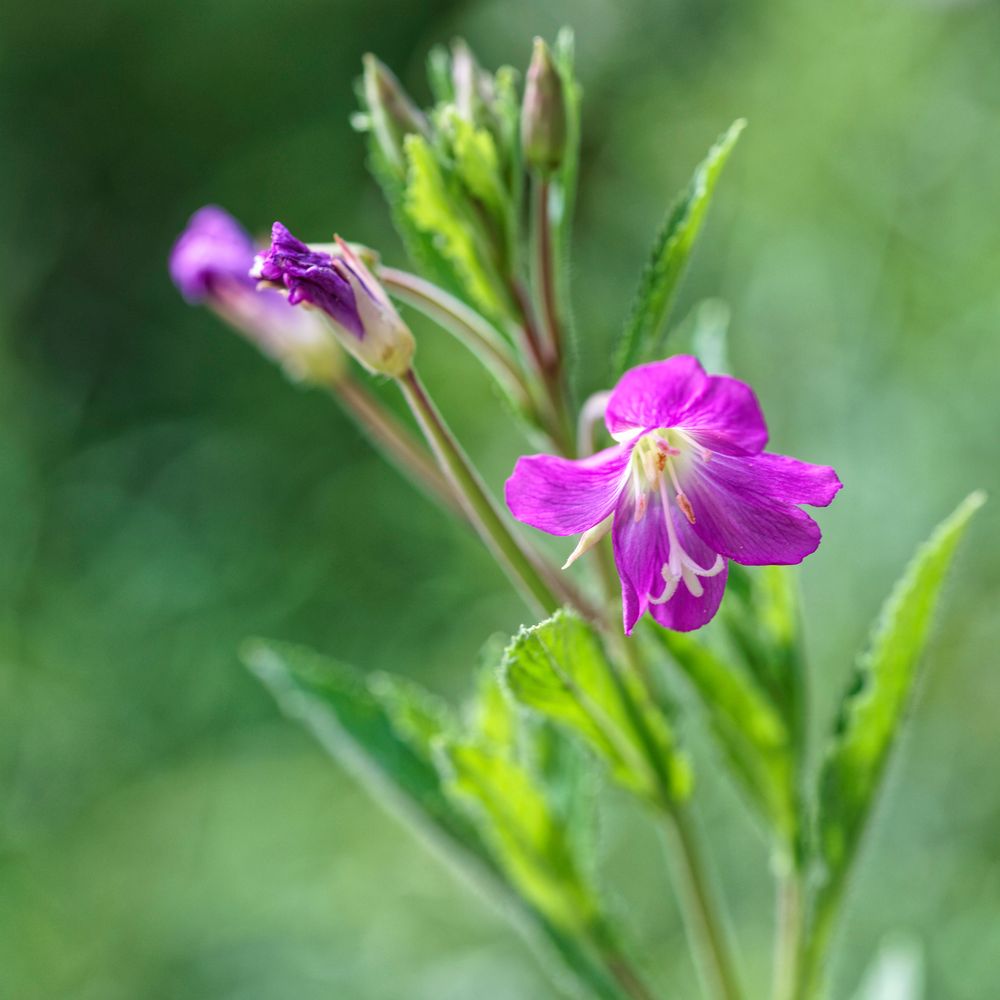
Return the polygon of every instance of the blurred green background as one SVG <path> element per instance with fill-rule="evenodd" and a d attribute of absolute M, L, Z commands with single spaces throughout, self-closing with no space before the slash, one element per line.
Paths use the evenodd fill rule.
<path fill-rule="evenodd" d="M 171 241 L 197 206 L 218 201 L 261 232 L 277 217 L 313 240 L 337 231 L 402 259 L 348 120 L 362 52 L 377 51 L 424 100 L 423 62 L 430 45 L 464 34 L 487 65 L 527 63 L 532 35 L 574 25 L 585 92 L 585 147 L 575 269 L 583 373 L 600 371 L 660 214 L 715 136 L 739 114 L 751 121 L 724 178 L 677 314 L 709 294 L 731 303 L 734 368 L 759 389 L 777 450 L 836 465 L 847 488 L 821 519 L 826 543 L 802 570 L 820 730 L 881 599 L 917 541 L 973 486 L 1000 495 L 1000 59 L 1000 4 L 938 0 L 588 0 L 389 3 L 94 0 L 94 4 L 24 4 L 6 9 L 0 45 L 0 207 L 3 215 L 0 372 L 0 996 L 17 1000 L 162 998 L 496 1000 L 554 995 L 536 961 L 508 926 L 373 805 L 275 706 L 235 659 L 240 639 L 254 633 L 306 642 L 365 668 L 400 671 L 450 695 L 465 691 L 481 638 L 521 623 L 524 612 L 473 539 L 409 490 L 321 394 L 297 390 L 208 314 L 183 305 L 164 268 Z M 976 522 L 947 593 L 919 704 L 864 859 L 836 966 L 834 997 L 849 997 L 882 937 L 897 930 L 917 937 L 926 951 L 929 998 L 993 1000 L 1000 943 L 999 516 L 996 498 Z M 673 997 L 693 997 L 694 983 L 658 840 L 642 814 L 612 794 L 601 832 L 610 888 L 656 981 Z M 694 735 L 701 778 L 700 811 L 733 912 L 743 963 L 760 991 L 767 976 L 771 913 L 764 845 Z M 495 485 L 525 445 L 509 430 L 480 373 L 436 331 L 417 324 L 424 377 Z"/>

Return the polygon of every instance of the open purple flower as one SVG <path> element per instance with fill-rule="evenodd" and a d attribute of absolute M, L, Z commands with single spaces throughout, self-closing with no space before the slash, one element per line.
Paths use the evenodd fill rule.
<path fill-rule="evenodd" d="M 755 394 L 745 383 L 726 376 L 708 376 L 695 358 L 681 355 L 627 371 L 606 401 L 605 422 L 617 445 L 579 461 L 545 455 L 521 457 L 506 485 L 506 501 L 516 519 L 554 535 L 584 534 L 567 565 L 610 529 L 622 587 L 624 627 L 628 635 L 646 609 L 664 627 L 684 632 L 702 627 L 716 614 L 724 592 L 729 559 L 746 565 L 797 564 L 819 547 L 820 527 L 798 505 L 828 506 L 842 485 L 833 469 L 763 452 L 769 434 Z"/>
<path fill-rule="evenodd" d="M 188 302 L 206 305 L 259 348 L 264 353 L 281 364 L 294 379 L 329 383 L 341 377 L 346 361 L 334 338 L 318 318 L 291 307 L 285 296 L 270 288 L 259 288 L 248 272 L 254 260 L 255 247 L 249 235 L 231 215 L 216 206 L 206 206 L 195 213 L 173 247 L 169 263 L 171 278 Z"/>
<path fill-rule="evenodd" d="M 256 256 L 249 276 L 287 292 L 288 302 L 293 305 L 302 304 L 319 310 L 330 321 L 342 344 L 364 365 L 372 371 L 398 377 L 409 369 L 414 349 L 412 334 L 399 316 L 383 288 L 349 245 L 338 238 L 332 252 L 311 247 L 299 240 L 280 222 L 274 222 L 270 247 Z"/>

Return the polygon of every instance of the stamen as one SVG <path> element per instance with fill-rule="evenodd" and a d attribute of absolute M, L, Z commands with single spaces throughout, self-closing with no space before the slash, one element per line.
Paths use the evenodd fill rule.
<path fill-rule="evenodd" d="M 657 436 L 654 440 L 656 446 L 664 453 L 669 456 L 674 457 L 680 456 L 680 450 L 674 447 L 665 439 Z"/>
<path fill-rule="evenodd" d="M 633 463 L 632 469 L 633 487 L 635 502 L 635 506 L 634 519 L 636 523 L 640 522 L 644 516 L 646 511 L 648 502 L 645 491 L 642 486 L 637 465 Z"/>
<path fill-rule="evenodd" d="M 681 490 L 676 495 L 676 499 L 679 507 L 691 525 L 695 524 L 696 519 L 692 508 L 690 502 L 686 496 Z"/>

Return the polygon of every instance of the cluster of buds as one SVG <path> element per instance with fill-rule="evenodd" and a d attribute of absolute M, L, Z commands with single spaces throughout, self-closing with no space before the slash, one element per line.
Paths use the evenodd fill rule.
<path fill-rule="evenodd" d="M 360 96 L 362 110 L 354 119 L 356 127 L 368 134 L 371 156 L 385 194 L 406 229 L 407 242 L 417 250 L 434 279 L 467 299 L 490 319 L 501 324 L 523 320 L 515 279 L 523 248 L 520 230 L 525 171 L 549 176 L 565 159 L 569 129 L 563 71 L 544 42 L 538 39 L 525 79 L 523 101 L 517 95 L 517 72 L 508 66 L 491 73 L 483 69 L 466 43 L 457 40 L 449 50 L 436 49 L 430 57 L 430 81 L 437 103 L 422 111 L 389 69 L 371 55 L 366 56 Z"/>

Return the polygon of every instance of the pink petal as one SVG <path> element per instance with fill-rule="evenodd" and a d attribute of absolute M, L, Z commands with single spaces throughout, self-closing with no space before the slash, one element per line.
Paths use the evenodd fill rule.
<path fill-rule="evenodd" d="M 631 449 L 620 446 L 615 446 L 579 461 L 539 454 L 520 458 L 505 485 L 505 500 L 514 517 L 523 522 L 551 534 L 563 536 L 581 533 L 598 524 L 612 513 L 624 484 Z"/>
<path fill-rule="evenodd" d="M 697 359 L 686 355 L 677 355 L 663 361 L 642 365 L 630 370 L 623 375 L 610 396 L 605 415 L 608 431 L 614 435 L 638 428 L 645 430 L 676 426 L 678 416 L 684 412 L 690 401 L 702 391 L 708 378 Z"/>
<path fill-rule="evenodd" d="M 630 634 L 638 620 L 648 607 L 648 597 L 651 591 L 655 594 L 663 592 L 661 569 L 669 556 L 669 545 L 661 507 L 657 499 L 652 497 L 642 518 L 636 522 L 634 500 L 631 491 L 627 491 L 616 509 L 612 531 L 616 567 L 621 579 L 623 603 L 623 622 L 626 635 Z"/>
<path fill-rule="evenodd" d="M 747 384 L 727 376 L 709 376 L 700 392 L 688 404 L 683 413 L 678 415 L 677 426 L 693 431 L 699 442 L 709 449 L 730 454 L 755 454 L 760 452 L 768 441 L 768 429 L 755 393 Z"/>
<path fill-rule="evenodd" d="M 682 485 L 696 518 L 693 530 L 712 550 L 745 565 L 797 564 L 818 547 L 821 536 L 818 524 L 795 505 L 805 503 L 817 506 L 827 506 L 842 486 L 833 468 L 801 462 L 785 456 L 766 454 L 740 457 L 714 453 L 708 461 L 699 461 L 685 470 Z"/>

